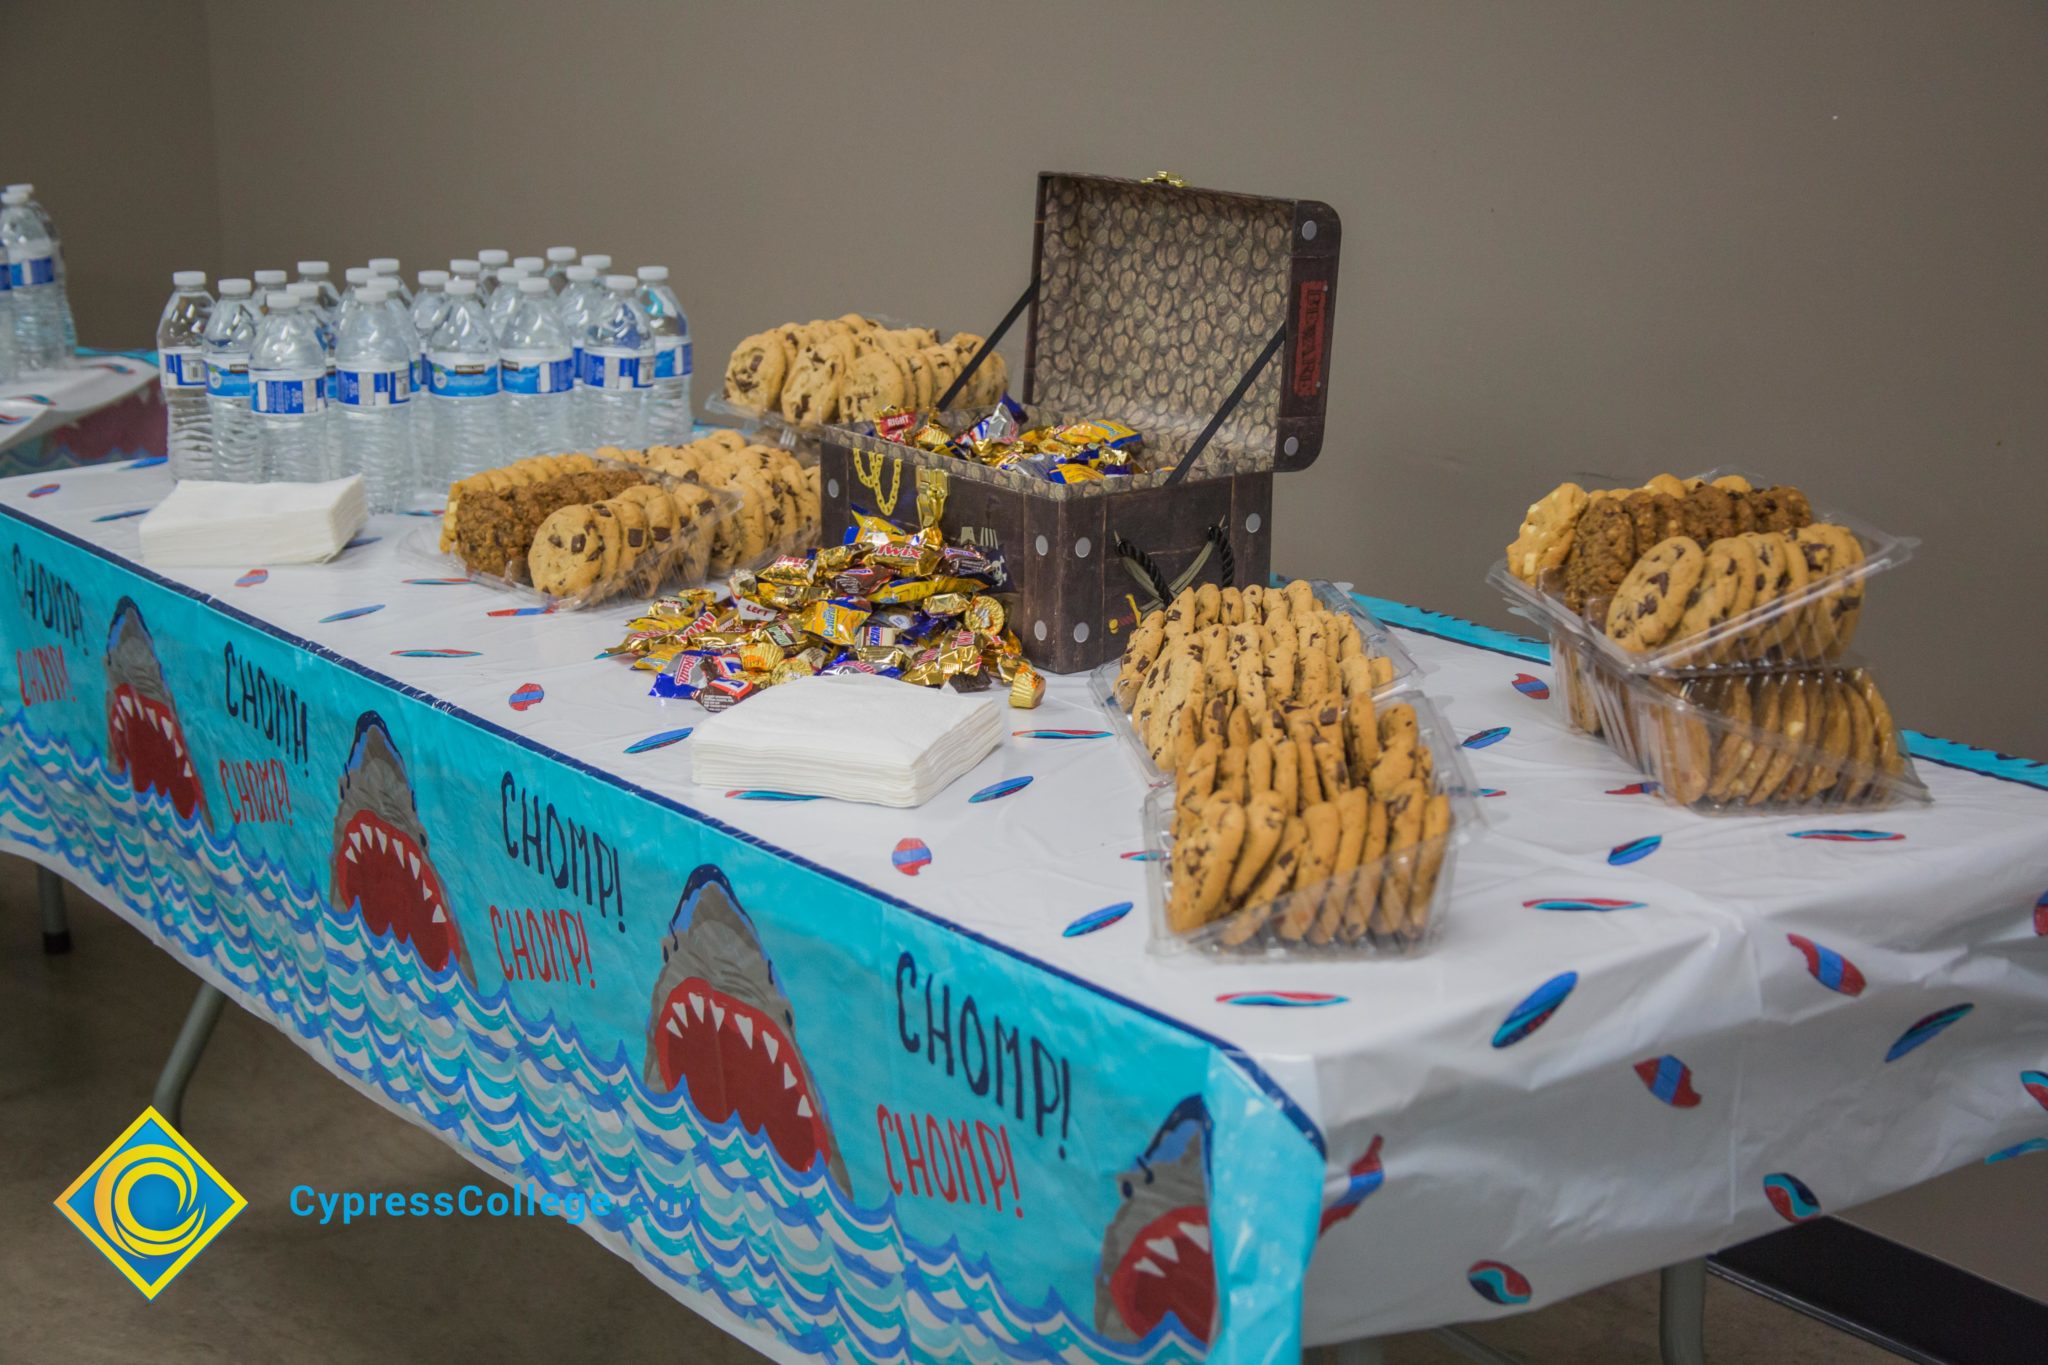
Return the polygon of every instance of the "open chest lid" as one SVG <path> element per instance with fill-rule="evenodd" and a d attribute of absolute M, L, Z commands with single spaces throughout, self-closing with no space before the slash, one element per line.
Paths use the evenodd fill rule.
<path fill-rule="evenodd" d="M 1140 430 L 1153 450 L 1175 454 L 1189 450 L 1243 385 L 1243 394 L 1215 428 L 1206 450 L 1231 464 L 1293 471 L 1314 461 L 1323 437 L 1341 224 L 1336 212 L 1322 202 L 1264 197 L 1190 187 L 1165 174 L 1142 181 L 1066 173 L 1041 173 L 1038 184 L 1032 296 L 1022 393 L 1026 402 L 1071 414 L 1125 421 Z"/>

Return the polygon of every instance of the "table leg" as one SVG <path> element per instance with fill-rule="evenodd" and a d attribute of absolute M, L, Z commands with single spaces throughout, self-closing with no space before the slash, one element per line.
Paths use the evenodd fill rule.
<path fill-rule="evenodd" d="M 1315 1365 L 1383 1365 L 1384 1359 L 1383 1341 L 1377 1338 L 1362 1338 L 1314 1348 L 1309 1354 Z"/>
<path fill-rule="evenodd" d="M 63 895 L 64 882 L 55 873 L 44 867 L 36 866 L 37 884 L 40 903 L 44 953 L 51 955 L 60 955 L 70 951 L 71 941 Z"/>
<path fill-rule="evenodd" d="M 156 1085 L 153 1102 L 155 1108 L 174 1128 L 181 1125 L 182 1103 L 187 1086 L 217 1022 L 225 1002 L 225 995 L 211 984 L 202 982 Z"/>
<path fill-rule="evenodd" d="M 1663 1365 L 1705 1365 L 1704 1340 L 1704 1305 L 1707 1268 L 1705 1258 L 1700 1258 L 1665 1267 L 1660 1274 L 1660 1342 Z"/>

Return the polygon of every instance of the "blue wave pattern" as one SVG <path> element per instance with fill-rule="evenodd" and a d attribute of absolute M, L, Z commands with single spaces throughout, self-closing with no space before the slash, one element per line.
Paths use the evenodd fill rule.
<path fill-rule="evenodd" d="M 554 1018 L 526 1019 L 502 988 L 483 996 L 453 966 L 434 974 L 409 947 L 368 932 L 357 915 L 332 912 L 320 888 L 177 813 L 159 792 L 138 796 L 93 753 L 80 758 L 62 739 L 39 737 L 12 711 L 0 724 L 0 837 L 60 857 L 188 958 L 205 963 L 354 1079 L 514 1178 L 560 1192 L 604 1190 L 620 1207 L 602 1222 L 610 1245 L 622 1246 L 686 1302 L 715 1303 L 802 1352 L 833 1360 L 1120 1361 L 1162 1365 L 1203 1360 L 1205 1347 L 1170 1320 L 1134 1346 L 1104 1340 L 1054 1293 L 1037 1306 L 1013 1301 L 983 1262 L 952 1243 L 932 1248 L 902 1235 L 890 1201 L 871 1209 L 851 1204 L 818 1168 L 804 1176 L 790 1170 L 766 1141 L 701 1118 L 682 1095 L 648 1093 L 624 1044 L 601 1058 Z"/>

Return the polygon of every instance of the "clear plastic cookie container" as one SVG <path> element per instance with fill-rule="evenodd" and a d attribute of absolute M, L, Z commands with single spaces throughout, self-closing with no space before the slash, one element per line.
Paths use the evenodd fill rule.
<path fill-rule="evenodd" d="M 1427 948 L 1441 934 L 1459 847 L 1483 829 L 1476 789 L 1456 737 L 1431 701 L 1415 688 L 1401 688 L 1374 701 L 1383 720 L 1403 706 L 1413 710 L 1416 746 L 1404 778 L 1354 786 L 1296 816 L 1262 860 L 1249 832 L 1255 821 L 1249 810 L 1227 873 L 1216 840 L 1229 844 L 1228 826 L 1237 823 L 1213 794 L 1205 799 L 1166 785 L 1149 792 L 1144 807 L 1151 951 L 1169 955 L 1201 953 L 1226 957 L 1341 959 L 1413 955 Z M 1224 879 L 1220 898 L 1211 903 L 1217 878 Z"/>
<path fill-rule="evenodd" d="M 799 504 L 793 508 L 770 487 L 760 482 L 729 481 L 722 484 L 718 476 L 703 471 L 666 474 L 704 484 L 737 499 L 737 510 L 713 543 L 707 571 L 710 577 L 721 577 L 736 570 L 757 570 L 784 556 L 804 553 L 819 545 L 821 534 L 818 456 L 815 444 L 777 446 L 794 460 L 803 477 L 805 486 L 795 491 Z M 661 445 L 640 449 L 599 448 L 597 456 L 635 468 L 664 473 Z M 775 445 L 755 434 L 754 445 Z M 701 444 L 693 441 L 680 449 Z"/>
<path fill-rule="evenodd" d="M 1533 585 L 1512 572 L 1505 557 L 1486 576 L 1518 612 L 1549 628 L 1583 629 L 1589 646 L 1616 668 L 1638 676 L 1691 677 L 1727 666 L 1827 664 L 1849 653 L 1872 577 L 1907 561 L 1919 542 L 1881 530 L 1849 513 L 1815 505 L 1808 528 L 1797 531 L 1756 533 L 1781 540 L 1782 566 L 1765 562 L 1753 541 L 1745 549 L 1715 540 L 1702 543 L 1702 551 L 1721 558 L 1709 562 L 1732 585 L 1725 604 L 1680 602 L 1680 618 L 1649 647 L 1630 650 L 1607 636 L 1612 594 L 1593 594 L 1576 609 L 1568 602 L 1565 568 L 1549 570 Z M 1733 477 L 1765 490 L 1767 481 L 1738 470 L 1716 469 L 1689 478 L 1708 484 Z"/>
<path fill-rule="evenodd" d="M 632 477 L 631 487 L 651 488 L 669 500 L 675 522 L 647 502 L 647 494 L 621 492 L 583 505 L 569 498 L 547 510 L 633 501 L 638 506 L 609 508 L 593 548 L 599 568 L 572 592 L 550 593 L 535 585 L 529 557 L 539 533 L 523 547 L 500 545 L 505 567 L 501 573 L 473 565 L 463 552 L 463 518 L 489 514 L 485 504 L 507 505 L 519 490 L 561 475 L 550 471 L 530 472 L 532 462 L 523 461 L 478 475 L 487 486 L 451 493 L 442 520 L 458 519 L 453 531 L 432 523 L 418 526 L 400 542 L 401 553 L 428 575 L 464 578 L 491 586 L 521 600 L 537 612 L 583 609 L 634 596 L 648 598 L 712 580 L 716 546 L 732 541 L 741 525 L 742 495 L 603 456 L 583 456 L 589 462 L 572 472 L 605 472 Z M 605 541 L 616 537 L 616 551 Z"/>
<path fill-rule="evenodd" d="M 1849 660 L 1827 665 L 1723 667 L 1709 674 L 1680 678 L 1647 677 L 1616 668 L 1584 634 L 1552 632 L 1554 672 L 1574 727 L 1600 736 L 1652 783 L 1660 799 L 1706 813 L 1726 815 L 1866 810 L 1931 800 L 1911 761 L 1885 698 L 1870 670 Z"/>
<path fill-rule="evenodd" d="M 1386 660 L 1383 677 L 1374 687 L 1375 697 L 1415 684 L 1420 676 L 1420 667 L 1384 624 L 1364 609 L 1352 596 L 1329 581 L 1311 580 L 1316 600 L 1329 610 L 1347 616 L 1357 628 L 1367 658 Z M 1088 682 L 1090 695 L 1129 754 L 1147 785 L 1153 787 L 1173 783 L 1173 776 L 1160 767 L 1138 732 L 1117 688 L 1122 664 L 1120 657 L 1106 662 L 1090 672 Z"/>

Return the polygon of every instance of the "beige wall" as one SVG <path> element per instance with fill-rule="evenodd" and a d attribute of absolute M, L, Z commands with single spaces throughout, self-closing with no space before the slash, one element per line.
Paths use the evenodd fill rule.
<path fill-rule="evenodd" d="M 877 309 L 949 328 L 990 326 L 1026 279 L 1036 170 L 1178 171 L 1197 183 L 1329 200 L 1347 224 L 1329 433 L 1319 465 L 1282 483 L 1278 567 L 1509 625 L 1481 578 L 1529 500 L 1571 471 L 1633 482 L 1659 469 L 1745 464 L 1923 539 L 1920 559 L 1877 587 L 1863 637 L 1905 722 L 1934 732 L 2048 759 L 2048 616 L 2038 564 L 2048 468 L 2048 10 L 2024 0 L 1734 2 L 1702 7 L 1600 3 L 695 5 L 615 2 L 102 4 L 14 1 L 0 71 L 14 112 L 23 81 L 61 118 L 8 143 L 8 161 L 40 182 L 69 239 L 89 338 L 141 343 L 178 264 L 244 272 L 317 254 L 340 265 L 392 253 L 414 268 L 493 245 L 527 253 L 558 242 L 671 265 L 698 338 L 701 391 L 737 337 L 788 318 Z M 1965 1172 L 1873 1212 L 1878 1225 L 2048 1297 L 2048 1264 L 1997 1245 L 1984 1210 L 2040 1202 L 2048 1165 Z"/>
<path fill-rule="evenodd" d="M 1328 442 L 1316 469 L 1282 483 L 1277 564 L 1466 615 L 1503 620 L 1481 578 L 1528 501 L 1570 470 L 1629 479 L 1727 462 L 1753 466 L 1924 539 L 1921 558 L 1876 591 L 1865 637 L 1907 722 L 1986 745 L 2048 756 L 2040 579 L 2007 549 L 2035 545 L 2048 495 L 2048 260 L 2039 229 L 2048 216 L 2048 11 L 2027 3 L 1749 4 L 1001 5 L 309 4 L 216 0 L 208 5 L 225 256 L 234 269 L 395 253 L 413 267 L 493 244 L 528 252 L 559 241 L 672 266 L 710 371 L 739 336 L 776 322 L 863 307 L 975 330 L 990 326 L 1027 276 L 1034 171 L 1180 172 L 1198 183 L 1328 199 L 1347 224 Z"/>
<path fill-rule="evenodd" d="M 204 15 L 196 0 L 88 0 L 82 3 L 4 0 L 0 13 L 0 182 L 32 181 L 62 234 L 76 319 L 83 343 L 117 348 L 148 345 L 176 269 L 214 269 L 221 252 L 219 186 L 215 173 L 212 85 Z"/>

